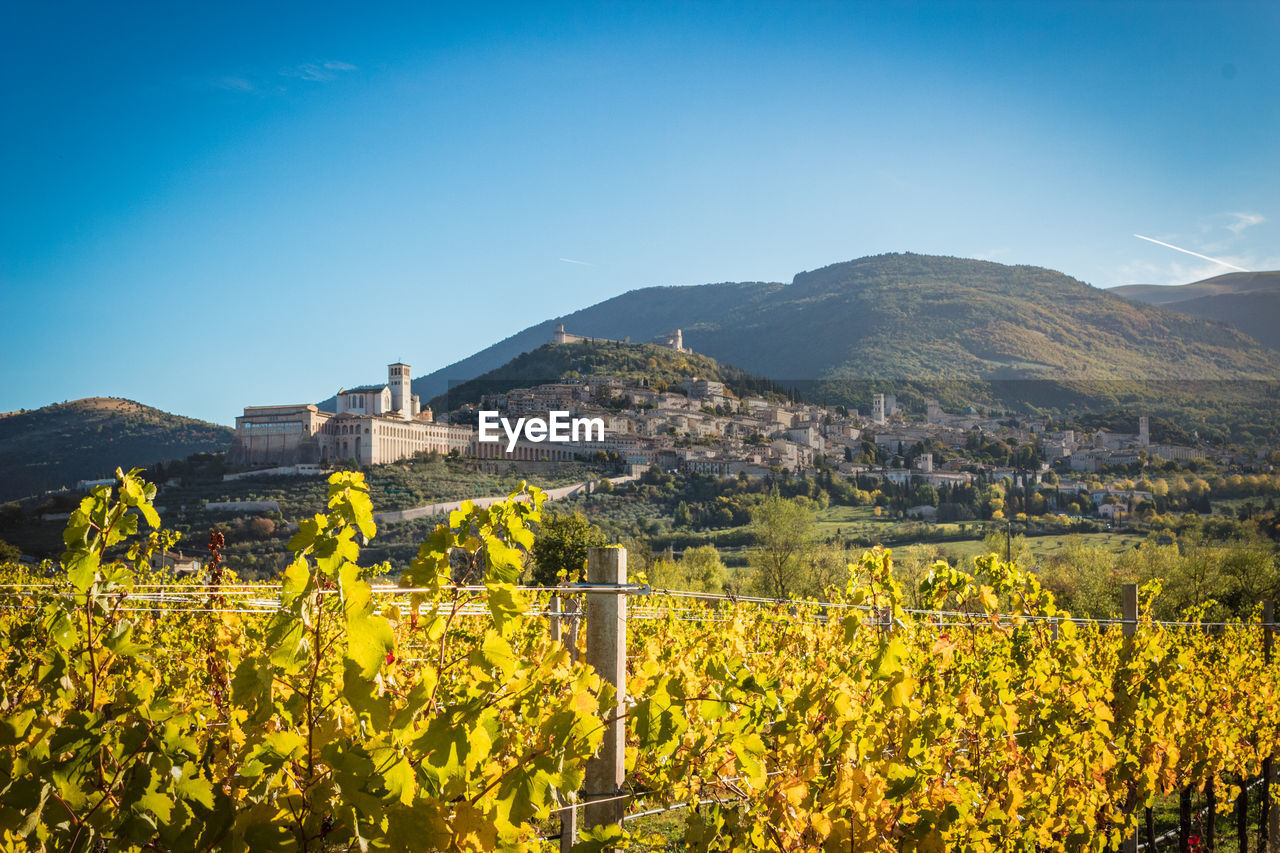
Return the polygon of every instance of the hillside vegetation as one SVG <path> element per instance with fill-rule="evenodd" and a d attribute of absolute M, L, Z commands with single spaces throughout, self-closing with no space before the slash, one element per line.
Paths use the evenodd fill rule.
<path fill-rule="evenodd" d="M 465 403 L 477 404 L 482 394 L 503 393 L 511 389 L 595 375 L 614 377 L 634 386 L 663 390 L 677 386 L 682 379 L 697 378 L 723 382 L 739 396 L 754 393 L 778 393 L 782 390 L 769 381 L 719 363 L 707 355 L 680 352 L 658 345 L 605 341 L 586 341 L 565 345 L 544 344 L 531 352 L 523 353 L 502 366 L 451 388 L 447 394 L 432 400 L 432 406 L 438 409 L 455 409 Z"/>
<path fill-rule="evenodd" d="M 167 413 L 129 400 L 95 397 L 0 415 L 0 469 L 5 475 L 0 481 L 0 499 L 7 500 L 74 484 L 79 480 L 112 476 L 118 464 L 125 468 L 142 467 L 203 452 L 225 450 L 230 446 L 234 431 L 226 427 Z"/>
<path fill-rule="evenodd" d="M 1232 273 L 1180 286 L 1132 285 L 1113 288 L 1109 292 L 1144 303 L 1163 306 L 1171 310 L 1214 321 L 1225 323 L 1274 349 L 1280 349 L 1280 271 Z"/>

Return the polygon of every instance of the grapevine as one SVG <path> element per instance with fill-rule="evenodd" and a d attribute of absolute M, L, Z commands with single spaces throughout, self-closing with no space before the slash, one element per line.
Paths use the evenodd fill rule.
<path fill-rule="evenodd" d="M 1259 621 L 1208 628 L 1195 612 L 1176 625 L 1152 619 L 1159 584 L 1144 587 L 1136 626 L 1071 619 L 1034 578 L 992 554 L 971 575 L 940 561 L 919 587 L 926 612 L 908 610 L 888 551 L 873 548 L 850 566 L 848 583 L 821 602 L 735 600 L 656 595 L 633 600 L 625 700 L 551 635 L 545 594 L 520 588 L 544 496 L 528 487 L 485 509 L 464 503 L 424 542 L 394 591 L 374 585 L 374 569 L 359 566 L 360 547 L 376 534 L 367 488 L 360 473 L 333 474 L 324 511 L 301 522 L 279 585 L 245 584 L 215 560 L 213 585 L 199 585 L 150 568 L 150 555 L 172 543 L 152 504 L 156 491 L 134 471 L 87 495 L 68 523 L 60 570 L 51 578 L 17 565 L 0 570 L 0 842 L 13 850 L 551 850 L 562 803 L 575 801 L 609 718 L 626 721 L 627 811 L 681 809 L 687 850 L 1109 850 L 1138 829 L 1143 807 L 1186 788 L 1213 793 L 1223 812 L 1280 746 L 1279 676 L 1265 660 Z M 584 831 L 578 849 L 648 849 L 668 842 L 610 827 Z M 276 602 L 270 610 L 235 605 L 252 597 Z"/>

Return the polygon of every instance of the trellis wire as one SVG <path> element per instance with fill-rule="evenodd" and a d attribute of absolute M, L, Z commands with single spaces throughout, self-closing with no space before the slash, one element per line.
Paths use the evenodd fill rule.
<path fill-rule="evenodd" d="M 517 586 L 516 591 L 551 595 L 594 594 L 648 595 L 738 604 L 854 609 L 869 612 L 882 609 L 871 605 L 800 599 L 784 599 L 656 588 L 638 584 L 613 585 L 572 584 L 555 587 Z M 281 589 L 280 584 L 238 584 L 225 586 L 208 584 L 138 584 L 132 589 L 145 591 L 117 590 L 98 594 L 102 598 L 116 597 L 159 605 L 196 599 L 206 599 L 210 596 L 247 597 Z M 1064 617 L 1022 613 L 991 613 L 941 609 L 903 608 L 902 612 L 915 616 L 951 618 L 947 621 L 924 623 L 936 627 L 1007 627 L 1009 622 L 1028 621 L 1060 625 L 1068 621 L 1081 625 L 1123 625 L 1133 621 L 1114 617 Z M 418 594 L 453 593 L 481 594 L 487 592 L 485 585 L 455 585 L 438 588 L 377 585 L 370 588 L 373 595 L 394 597 Z M 0 583 L 0 597 L 46 596 L 67 597 L 84 595 L 66 590 L 65 584 L 49 583 Z M 1278 623 L 1233 621 L 1139 620 L 1139 624 L 1149 624 L 1169 628 L 1235 628 L 1239 629 L 1276 628 Z M 269 613 L 281 608 L 278 600 L 260 598 L 256 601 L 242 602 L 246 607 L 165 608 L 166 612 L 218 613 Z M 678 621 L 719 622 L 732 621 L 727 617 L 696 616 L 668 617 L 668 613 L 705 613 L 697 608 L 676 608 L 668 610 L 651 606 L 633 608 L 632 615 L 638 619 L 674 618 Z M 829 624 L 829 617 L 801 621 L 796 614 L 774 614 L 781 619 L 808 624 Z M 489 612 L 484 606 L 465 606 L 456 612 L 460 616 L 485 615 Z M 522 615 L 535 616 L 564 615 L 560 611 L 531 610 Z M 439 602 L 427 613 L 454 612 L 445 602 Z M 158 608 L 117 608 L 117 612 L 140 612 Z M 341 594 L 339 589 L 312 590 L 323 595 Z M 956 622 L 957 617 L 971 621 Z"/>

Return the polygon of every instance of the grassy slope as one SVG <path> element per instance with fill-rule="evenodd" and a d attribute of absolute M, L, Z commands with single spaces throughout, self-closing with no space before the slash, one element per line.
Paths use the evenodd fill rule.
<path fill-rule="evenodd" d="M 227 449 L 234 433 L 227 427 L 174 415 L 132 401 L 114 398 L 89 398 L 0 416 L 0 500 L 7 500 L 89 479 L 111 476 L 116 467 L 141 467 L 202 452 Z"/>

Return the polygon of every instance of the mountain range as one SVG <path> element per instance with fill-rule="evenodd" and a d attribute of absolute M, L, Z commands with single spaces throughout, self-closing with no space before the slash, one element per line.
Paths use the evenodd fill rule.
<path fill-rule="evenodd" d="M 1223 322 L 1245 333 L 1271 348 L 1280 350 L 1280 271 L 1232 273 L 1181 286 L 1129 285 L 1112 288 L 1108 292 L 1144 303 L 1161 306 L 1179 312 L 1209 320 Z"/>
<path fill-rule="evenodd" d="M 645 340 L 682 328 L 686 345 L 698 352 L 784 384 L 851 381 L 927 383 L 1022 380 L 1058 382 L 1276 380 L 1280 375 L 1275 352 L 1235 328 L 1096 288 L 1050 269 L 907 253 L 868 257 L 797 274 L 789 284 L 774 282 L 729 283 L 636 289 L 567 315 L 543 321 L 455 363 L 414 380 L 414 390 L 426 399 L 438 396 L 452 384 L 479 375 L 547 342 L 558 323 L 571 333 L 603 338 Z"/>

